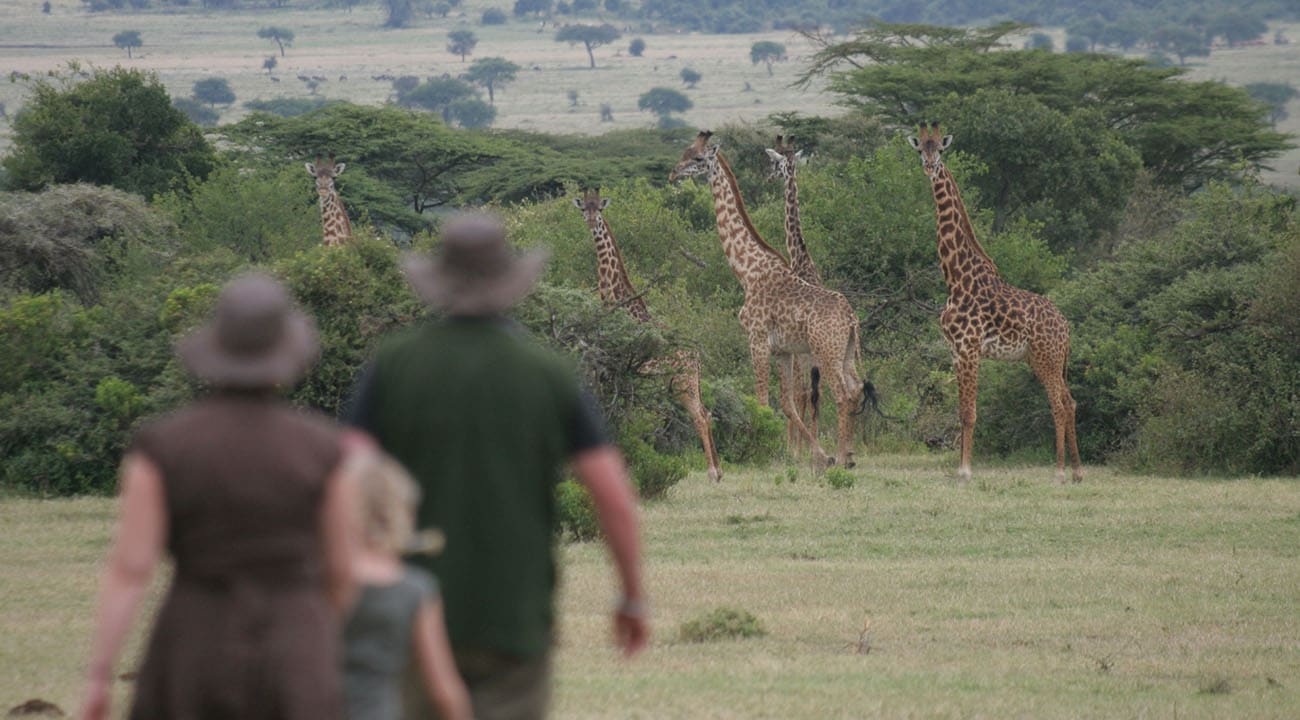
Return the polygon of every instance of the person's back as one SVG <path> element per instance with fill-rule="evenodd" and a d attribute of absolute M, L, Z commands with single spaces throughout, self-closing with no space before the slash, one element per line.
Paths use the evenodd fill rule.
<path fill-rule="evenodd" d="M 444 589 L 446 622 L 458 670 L 469 689 L 476 718 L 543 718 L 549 701 L 555 571 L 553 555 L 555 519 L 554 488 L 566 463 L 591 493 L 596 512 L 617 565 L 624 594 L 614 613 L 616 640 L 629 656 L 644 647 L 648 633 L 641 583 L 635 500 L 621 455 L 609 441 L 598 413 L 580 388 L 572 368 L 501 318 L 504 312 L 528 293 L 545 265 L 543 252 L 517 257 L 509 249 L 501 222 L 485 215 L 466 215 L 447 222 L 436 256 L 411 256 L 405 261 L 407 277 L 422 300 L 447 315 L 384 343 L 358 386 L 350 418 L 411 470 L 425 495 L 418 514 L 419 525 L 441 527 L 447 539 L 445 553 L 427 563 Z M 427 710 L 408 704 L 410 717 L 426 717 Z"/>
<path fill-rule="evenodd" d="M 497 319 L 456 318 L 427 324 L 386 344 L 377 355 L 367 399 L 373 412 L 360 422 L 420 480 L 425 497 L 418 515 L 418 526 L 442 528 L 447 538 L 446 552 L 423 563 L 442 580 L 451 641 L 458 647 L 489 647 L 519 655 L 539 654 L 548 645 L 554 577 L 551 552 L 554 517 L 553 492 L 561 467 L 573 451 L 582 402 L 572 370 L 505 322 Z"/>

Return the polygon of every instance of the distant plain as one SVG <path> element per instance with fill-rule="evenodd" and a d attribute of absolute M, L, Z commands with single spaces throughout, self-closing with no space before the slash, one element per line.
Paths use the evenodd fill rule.
<path fill-rule="evenodd" d="M 695 105 L 680 118 L 690 126 L 709 129 L 730 122 L 752 122 L 777 112 L 828 115 L 843 111 L 818 85 L 802 90 L 790 87 L 816 48 L 790 32 L 732 35 L 640 31 L 636 21 L 607 18 L 625 32 L 618 41 L 595 50 L 596 69 L 590 68 L 584 48 L 554 41 L 556 26 L 533 19 L 515 19 L 501 26 L 480 26 L 479 18 L 486 7 L 511 8 L 505 0 L 467 0 L 446 18 L 419 16 L 409 29 L 383 29 L 384 17 L 377 4 L 362 5 L 349 12 L 332 8 L 205 12 L 196 5 L 185 9 L 115 13 L 88 13 L 80 0 L 51 0 L 51 14 L 42 14 L 37 0 L 0 0 L 0 76 L 14 72 L 36 74 L 65 67 L 70 60 L 106 68 L 117 64 L 155 71 L 174 97 L 190 96 L 194 82 L 209 77 L 227 78 L 238 100 L 220 113 L 223 124 L 245 116 L 244 101 L 278 97 L 306 97 L 313 94 L 298 76 L 323 78 L 315 92 L 321 97 L 378 105 L 391 97 L 391 82 L 376 77 L 459 75 L 474 58 L 501 56 L 522 66 L 518 79 L 496 92 L 497 126 L 557 133 L 598 134 L 612 129 L 651 126 L 655 118 L 635 107 L 639 95 L 656 86 L 683 91 Z M 1277 25 L 1269 31 L 1280 30 L 1293 42 L 1217 50 L 1188 64 L 1190 78 L 1242 84 L 1253 82 L 1291 82 L 1300 77 L 1300 25 Z M 1292 150 L 1263 175 L 1270 182 L 1300 188 L 1300 150 Z M 750 63 L 749 46 L 762 39 L 785 44 L 789 60 L 774 64 L 771 77 L 763 64 Z M 449 30 L 471 29 L 480 41 L 465 63 L 445 50 Z M 273 25 L 290 29 L 296 37 L 283 58 L 272 41 L 257 37 L 257 29 Z M 0 99 L 11 118 L 24 102 L 23 83 L 0 82 Z M 143 43 L 130 60 L 110 39 L 123 30 L 139 30 Z M 1300 135 L 1300 100 L 1293 100 L 1279 130 Z M 687 89 L 679 74 L 688 66 L 704 76 L 695 89 Z M 644 56 L 632 57 L 626 48 L 633 37 L 645 39 Z M 0 117 L 0 154 L 8 145 L 9 123 Z M 558 16 L 557 21 L 595 23 L 602 18 Z M 261 68 L 263 60 L 275 54 L 278 65 L 270 75 Z M 614 122 L 601 122 L 600 107 L 609 104 Z M 1062 31 L 1049 30 L 1059 48 L 1065 43 Z"/>

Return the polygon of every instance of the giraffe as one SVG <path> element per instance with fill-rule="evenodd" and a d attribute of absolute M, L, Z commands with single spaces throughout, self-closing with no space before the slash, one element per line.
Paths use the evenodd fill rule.
<path fill-rule="evenodd" d="M 1056 436 L 1056 482 L 1064 483 L 1065 441 L 1070 446 L 1073 483 L 1082 479 L 1075 424 L 1076 403 L 1071 397 L 1066 378 L 1070 336 L 1069 322 L 1050 300 L 1004 282 L 994 262 L 977 241 L 956 183 L 942 160 L 942 152 L 951 144 L 952 135 L 941 135 L 937 121 L 927 129 L 923 124 L 909 142 L 919 153 L 924 171 L 930 180 L 936 207 L 938 253 L 949 296 L 940 315 L 940 328 L 949 346 L 958 380 L 961 447 L 958 481 L 969 482 L 979 369 L 982 358 L 1009 361 L 1026 361 L 1045 388 L 1052 411 Z"/>
<path fill-rule="evenodd" d="M 642 297 L 636 293 L 629 279 L 621 253 L 604 217 L 603 211 L 609 204 L 609 199 L 601 197 L 598 191 L 589 191 L 580 198 L 574 198 L 573 203 L 582 213 L 593 238 L 597 254 L 598 291 L 602 300 L 609 306 L 621 306 L 638 321 L 663 326 L 653 320 Z M 712 436 L 710 411 L 703 405 L 700 388 L 700 361 L 697 353 L 683 349 L 662 361 L 653 361 L 646 366 L 647 371 L 663 369 L 671 372 L 671 386 L 678 401 L 691 417 L 702 444 L 706 458 L 709 478 L 717 483 L 722 477 L 719 458 Z"/>
<path fill-rule="evenodd" d="M 705 175 L 712 192 L 719 238 L 730 267 L 743 287 L 745 299 L 738 318 L 748 334 L 757 401 L 768 405 L 768 376 L 772 354 L 777 356 L 779 363 L 782 409 L 812 449 L 815 465 L 820 469 L 834 461 L 851 468 L 853 417 L 862 412 L 869 396 L 868 383 L 858 380 L 856 366 L 860 355 L 858 318 L 845 298 L 841 294 L 807 283 L 794 274 L 786 260 L 759 236 L 748 216 L 731 169 L 717 147 L 709 144 L 712 132 L 701 131 L 671 172 L 668 180 Z M 791 355 L 809 352 L 830 381 L 838 407 L 838 443 L 835 458 L 829 459 L 796 412 L 791 391 Z"/>
<path fill-rule="evenodd" d="M 347 163 L 335 163 L 334 156 L 330 154 L 326 162 L 318 155 L 314 163 L 305 163 L 307 172 L 315 178 L 323 229 L 323 246 L 340 246 L 346 244 L 351 240 L 352 232 L 350 221 L 340 199 L 333 180 L 344 171 Z"/>
<path fill-rule="evenodd" d="M 802 153 L 786 142 L 783 136 L 777 135 L 774 149 L 768 148 L 766 152 L 771 162 L 769 176 L 783 181 L 786 249 L 791 268 L 798 277 L 813 285 L 823 286 L 820 275 L 807 249 L 800 222 L 796 165 Z M 817 384 L 820 372 L 808 354 L 793 355 L 792 388 L 800 416 L 815 438 L 818 434 L 819 391 Z M 788 445 L 795 447 L 802 443 L 793 424 L 787 424 Z"/>

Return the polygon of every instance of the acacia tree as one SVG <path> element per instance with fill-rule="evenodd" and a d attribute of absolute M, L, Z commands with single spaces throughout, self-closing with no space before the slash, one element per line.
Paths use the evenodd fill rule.
<path fill-rule="evenodd" d="M 127 30 L 115 34 L 112 39 L 114 45 L 127 50 L 129 59 L 132 58 L 132 49 L 137 48 L 142 46 L 142 40 L 139 31 L 131 30 Z"/>
<path fill-rule="evenodd" d="M 1267 82 L 1253 83 L 1245 86 L 1251 97 L 1267 105 L 1269 109 L 1269 120 L 1275 126 L 1280 122 L 1289 116 L 1285 105 L 1300 94 L 1290 83 Z"/>
<path fill-rule="evenodd" d="M 690 67 L 681 69 L 680 76 L 687 87 L 693 89 L 702 78 L 702 74 Z"/>
<path fill-rule="evenodd" d="M 1235 176 L 1243 162 L 1255 168 L 1290 147 L 1287 137 L 1270 128 L 1265 108 L 1251 101 L 1245 90 L 1216 82 L 1185 80 L 1181 67 L 1156 68 L 1144 60 L 1104 54 L 1056 54 L 1004 49 L 1005 36 L 1023 31 L 1025 26 L 1013 23 L 974 29 L 876 23 L 859 30 L 853 38 L 839 43 L 814 31 L 802 33 L 821 47 L 797 82 L 805 85 L 816 77 L 827 76 L 829 91 L 842 95 L 840 102 L 902 128 L 933 119 L 935 109 L 949 97 L 972 97 L 980 88 L 1003 87 L 1070 116 L 1085 110 L 1099 114 L 1100 122 L 1138 152 L 1157 183 L 1193 191 L 1211 179 Z"/>
<path fill-rule="evenodd" d="M 771 41 L 759 41 L 751 45 L 750 54 L 751 64 L 765 63 L 769 76 L 773 75 L 772 66 L 773 62 L 784 60 L 787 56 L 787 51 L 784 44 Z"/>
<path fill-rule="evenodd" d="M 236 97 L 227 80 L 223 78 L 214 77 L 196 81 L 193 86 L 193 94 L 195 98 L 212 106 L 221 105 L 227 105 L 234 102 Z"/>
<path fill-rule="evenodd" d="M 273 26 L 260 28 L 257 32 L 257 36 L 261 38 L 273 40 L 278 45 L 281 57 L 285 57 L 285 46 L 291 44 L 294 38 L 294 32 L 285 28 Z"/>
<path fill-rule="evenodd" d="M 400 102 L 403 106 L 422 109 L 440 114 L 445 122 L 450 123 L 452 119 L 449 109 L 452 104 L 458 100 L 475 97 L 476 92 L 471 85 L 462 80 L 454 78 L 432 78 L 422 83 L 401 97 Z"/>
<path fill-rule="evenodd" d="M 658 118 L 658 124 L 662 127 L 670 127 L 674 125 L 673 113 L 685 112 L 693 107 L 692 101 L 679 91 L 670 88 L 656 87 L 639 96 L 637 104 L 640 110 L 653 112 Z"/>
<path fill-rule="evenodd" d="M 489 92 L 489 105 L 494 105 L 494 90 L 516 79 L 517 72 L 521 69 L 519 65 L 500 57 L 478 58 L 462 77 L 469 82 L 480 85 Z"/>
<path fill-rule="evenodd" d="M 469 30 L 455 30 L 448 33 L 448 41 L 447 50 L 452 54 L 460 56 L 463 63 L 467 55 L 472 53 L 477 44 L 478 40 L 473 32 Z"/>
<path fill-rule="evenodd" d="M 571 45 L 579 43 L 583 44 L 589 57 L 590 68 L 596 68 L 593 51 L 597 47 L 608 44 L 621 37 L 621 33 L 614 27 L 607 23 L 598 26 L 590 25 L 571 25 L 560 29 L 555 38 L 556 42 L 567 42 Z"/>

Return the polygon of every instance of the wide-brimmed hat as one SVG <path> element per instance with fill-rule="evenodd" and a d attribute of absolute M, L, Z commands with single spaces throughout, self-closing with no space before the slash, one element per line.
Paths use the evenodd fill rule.
<path fill-rule="evenodd" d="M 252 389 L 291 384 L 300 378 L 316 359 L 319 347 L 317 331 L 311 318 L 295 308 L 285 288 L 271 277 L 260 273 L 249 273 L 231 281 L 222 289 L 213 317 L 208 323 L 179 342 L 176 350 L 182 362 L 195 376 L 215 386 Z"/>
<path fill-rule="evenodd" d="M 548 253 L 543 250 L 534 250 L 522 255 L 516 254 L 506 242 L 504 225 L 495 216 L 479 213 L 468 213 L 449 220 L 444 226 L 441 245 L 433 256 L 411 253 L 403 260 L 403 268 L 418 296 L 432 307 L 452 315 L 482 316 L 496 314 L 509 308 L 530 292 L 544 268 Z"/>

